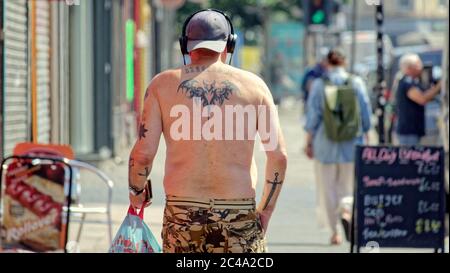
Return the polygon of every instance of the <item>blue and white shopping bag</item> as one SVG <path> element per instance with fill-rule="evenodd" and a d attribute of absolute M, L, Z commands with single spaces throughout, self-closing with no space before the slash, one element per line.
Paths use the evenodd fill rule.
<path fill-rule="evenodd" d="M 158 243 L 153 234 L 147 225 L 143 221 L 144 205 L 140 210 L 138 214 L 134 208 L 130 205 L 127 216 L 120 227 L 118 232 L 115 237 L 109 250 L 110 253 L 160 253 L 161 249 Z"/>

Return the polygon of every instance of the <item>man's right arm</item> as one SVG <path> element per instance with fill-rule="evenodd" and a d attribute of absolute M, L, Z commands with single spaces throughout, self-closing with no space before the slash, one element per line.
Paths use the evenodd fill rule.
<path fill-rule="evenodd" d="M 267 158 L 265 172 L 265 181 L 262 198 L 257 208 L 260 215 L 261 221 L 264 231 L 267 230 L 268 223 L 273 212 L 284 181 L 287 165 L 287 154 L 283 135 L 279 124 L 279 120 L 275 105 L 271 94 L 265 83 L 262 83 L 262 87 L 264 91 L 264 96 L 261 105 L 267 110 L 258 116 L 258 131 L 266 153 Z M 266 131 L 269 127 L 269 132 Z"/>
<path fill-rule="evenodd" d="M 441 89 L 441 82 L 439 82 L 439 83 L 432 87 L 428 90 L 424 92 L 421 92 L 418 88 L 414 87 L 410 88 L 407 92 L 407 95 L 409 99 L 420 105 L 424 105 L 435 98 L 439 93 Z"/>
<path fill-rule="evenodd" d="M 145 194 L 149 195 L 151 192 L 151 185 L 147 184 L 151 170 L 153 165 L 153 161 L 156 155 L 162 132 L 162 122 L 160 106 L 157 96 L 157 91 L 160 87 L 159 86 L 160 77 L 156 76 L 151 82 L 146 92 L 143 105 L 142 117 L 139 124 L 139 134 L 135 144 L 130 154 L 129 163 L 129 187 L 139 191 L 145 189 L 147 192 L 140 194 L 136 196 L 130 193 L 129 197 L 131 205 L 136 208 L 140 208 L 145 200 Z"/>

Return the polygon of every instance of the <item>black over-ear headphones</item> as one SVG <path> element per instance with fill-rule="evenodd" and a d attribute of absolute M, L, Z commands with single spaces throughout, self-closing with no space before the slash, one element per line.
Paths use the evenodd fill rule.
<path fill-rule="evenodd" d="M 183 55 L 188 55 L 189 53 L 187 48 L 188 38 L 186 35 L 186 32 L 187 26 L 191 19 L 198 13 L 205 11 L 213 11 L 222 14 L 226 19 L 230 27 L 231 33 L 232 34 L 228 35 L 226 49 L 227 47 L 227 53 L 233 54 L 234 52 L 237 40 L 237 36 L 234 31 L 233 25 L 228 15 L 222 11 L 215 9 L 205 9 L 196 12 L 187 18 L 183 25 L 182 32 L 182 34 L 179 39 L 180 47 L 181 51 Z"/>

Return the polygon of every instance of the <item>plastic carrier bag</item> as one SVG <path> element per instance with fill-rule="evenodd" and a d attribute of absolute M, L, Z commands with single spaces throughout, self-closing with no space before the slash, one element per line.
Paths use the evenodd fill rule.
<path fill-rule="evenodd" d="M 147 225 L 143 222 L 144 205 L 140 210 L 138 214 L 134 208 L 130 205 L 127 216 L 120 227 L 115 237 L 109 250 L 109 253 L 161 253 L 161 248 L 158 243 L 153 234 Z"/>

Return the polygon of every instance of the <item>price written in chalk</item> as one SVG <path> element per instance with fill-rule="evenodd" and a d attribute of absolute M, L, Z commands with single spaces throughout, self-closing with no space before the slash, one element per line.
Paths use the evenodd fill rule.
<path fill-rule="evenodd" d="M 435 202 L 431 202 L 431 203 L 426 201 L 420 200 L 418 203 L 418 214 L 424 214 L 432 212 L 439 212 L 439 206 L 440 204 Z"/>
<path fill-rule="evenodd" d="M 434 162 L 429 163 L 421 161 L 418 161 L 414 163 L 418 166 L 418 174 L 423 175 L 435 175 L 439 174 L 440 170 L 441 170 L 439 165 Z"/>
<path fill-rule="evenodd" d="M 415 227 L 416 234 L 422 234 L 431 233 L 438 234 L 441 228 L 442 224 L 442 222 L 438 220 L 432 219 L 428 219 L 418 218 L 416 222 L 416 229 Z"/>
<path fill-rule="evenodd" d="M 441 183 L 439 181 L 431 182 L 424 179 L 421 182 L 421 183 L 418 188 L 419 192 L 431 192 L 429 191 L 439 192 L 441 188 L 440 189 L 440 185 Z"/>

